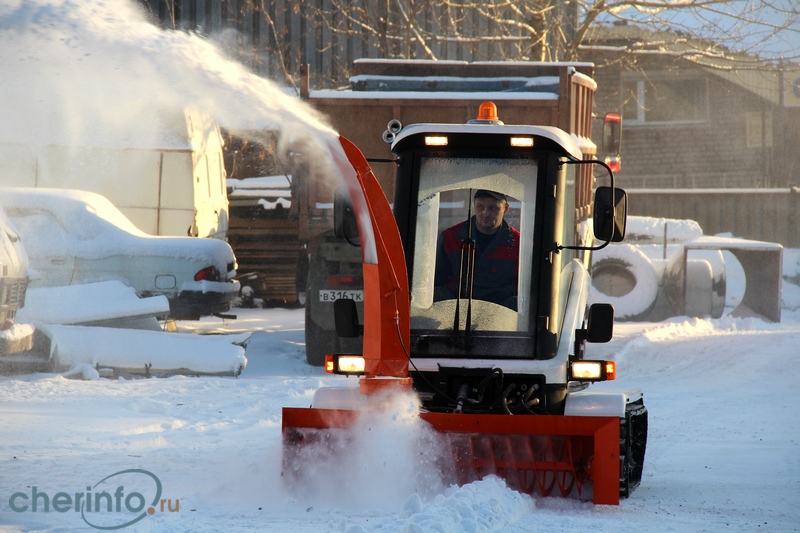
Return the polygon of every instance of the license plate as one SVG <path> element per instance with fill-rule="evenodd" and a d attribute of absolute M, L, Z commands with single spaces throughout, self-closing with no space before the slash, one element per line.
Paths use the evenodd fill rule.
<path fill-rule="evenodd" d="M 351 299 L 357 302 L 363 302 L 363 290 L 319 290 L 319 301 L 324 302 L 332 302 L 338 299 Z"/>

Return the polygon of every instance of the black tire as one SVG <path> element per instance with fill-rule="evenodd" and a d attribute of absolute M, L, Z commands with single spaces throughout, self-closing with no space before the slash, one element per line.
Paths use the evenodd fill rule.
<path fill-rule="evenodd" d="M 309 262 L 308 254 L 304 248 L 298 257 L 296 275 L 296 293 L 297 305 L 300 307 L 305 307 L 306 305 L 308 293 L 308 284 Z"/>
<path fill-rule="evenodd" d="M 646 447 L 648 422 L 648 414 L 643 402 L 640 400 L 627 406 L 625 416 L 620 422 L 620 497 L 627 498 L 640 483 L 642 478 Z"/>
<path fill-rule="evenodd" d="M 593 255 L 592 272 L 592 283 L 595 293 L 591 298 L 591 302 L 605 302 L 614 305 L 617 320 L 639 320 L 646 319 L 655 306 L 658 296 L 658 280 L 655 268 L 647 256 L 637 248 L 626 244 L 605 247 Z"/>
<path fill-rule="evenodd" d="M 327 331 L 318 326 L 310 317 L 311 311 L 311 306 L 305 306 L 305 336 L 306 358 L 309 365 L 316 366 L 323 366 L 325 362 L 325 357 L 327 353 L 336 353 L 336 348 L 337 336 L 335 331 Z"/>

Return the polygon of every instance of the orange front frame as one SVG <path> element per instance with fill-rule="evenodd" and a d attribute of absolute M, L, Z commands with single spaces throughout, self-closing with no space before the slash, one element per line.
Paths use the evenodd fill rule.
<path fill-rule="evenodd" d="M 503 436 L 539 436 L 562 440 L 561 446 L 568 448 L 573 438 L 586 438 L 590 447 L 586 452 L 592 460 L 590 477 L 593 481 L 593 503 L 619 505 L 619 484 L 620 462 L 619 446 L 620 424 L 619 418 L 613 417 L 562 416 L 550 415 L 518 415 L 462 414 L 432 413 L 424 412 L 419 416 L 432 425 L 438 433 L 453 434 L 489 435 L 495 442 L 501 441 Z M 491 457 L 495 464 L 489 466 L 498 472 L 516 470 L 518 475 L 523 470 L 534 472 L 539 468 L 535 459 L 523 459 L 518 457 L 509 464 L 499 464 L 509 459 Z M 562 449 L 548 462 L 552 464 L 567 458 L 569 449 Z M 563 465 L 564 469 L 583 470 L 589 468 L 588 464 L 573 465 Z M 480 457 L 469 458 L 478 469 Z M 575 462 L 585 462 L 584 458 L 574 455 Z M 532 492 L 535 487 L 521 488 L 524 492 Z M 483 477 L 478 470 L 477 477 Z"/>
<path fill-rule="evenodd" d="M 541 478 L 522 486 L 511 478 L 530 477 L 537 478 L 543 470 L 552 475 L 555 483 L 558 475 L 575 477 L 584 474 L 593 481 L 592 501 L 596 504 L 619 505 L 619 479 L 620 467 L 619 438 L 620 432 L 619 417 L 600 417 L 541 415 L 517 415 L 453 414 L 424 412 L 419 415 L 439 433 L 447 435 L 450 439 L 460 483 L 468 483 L 489 474 L 495 474 L 505 478 L 515 489 L 529 493 L 538 492 L 546 496 L 550 491 L 542 490 Z M 347 429 L 355 426 L 361 411 L 354 410 L 301 408 L 283 408 L 284 464 L 291 463 L 291 454 L 298 454 L 305 441 L 303 430 Z M 469 457 L 465 457 L 463 443 L 465 438 L 474 441 L 487 440 L 499 447 L 510 445 L 514 436 L 526 438 L 543 437 L 549 444 L 557 440 L 559 449 L 546 461 L 534 458 L 523 458 L 520 453 L 514 460 L 501 456 L 479 457 L 473 448 Z M 568 492 L 572 485 L 560 487 L 562 495 Z M 581 442 L 589 443 L 587 449 L 579 452 Z M 573 457 L 568 450 L 574 446 L 577 451 Z M 568 485 L 575 479 L 563 482 Z"/>

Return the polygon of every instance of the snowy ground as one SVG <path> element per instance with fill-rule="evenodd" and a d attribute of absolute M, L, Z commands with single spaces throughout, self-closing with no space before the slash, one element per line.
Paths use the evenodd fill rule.
<path fill-rule="evenodd" d="M 153 513 L 124 529 L 132 531 L 395 531 L 399 532 L 578 531 L 798 531 L 800 527 L 800 425 L 796 413 L 800 400 L 795 359 L 800 345 L 800 292 L 795 284 L 784 283 L 784 316 L 780 325 L 749 319 L 673 319 L 664 323 L 620 323 L 611 344 L 589 346 L 594 357 L 612 357 L 619 362 L 618 381 L 599 385 L 643 387 L 650 416 L 649 440 L 643 484 L 616 508 L 577 501 L 524 496 L 510 490 L 498 479 L 489 479 L 462 487 L 437 487 L 428 476 L 409 468 L 408 434 L 419 430 L 400 417 L 371 436 L 370 453 L 315 484 L 324 494 L 288 493 L 280 478 L 280 422 L 282 406 L 307 406 L 316 388 L 335 379 L 304 363 L 303 309 L 238 310 L 239 320 L 224 322 L 214 319 L 179 324 L 184 331 L 227 333 L 254 331 L 247 349 L 248 367 L 239 378 L 104 379 L 85 381 L 48 373 L 0 378 L 0 426 L 4 428 L 0 450 L 0 531 L 92 531 L 88 523 L 111 527 L 143 515 L 126 511 L 143 507 L 139 493 L 150 502 L 155 483 L 142 472 L 119 474 L 128 469 L 145 470 L 160 481 L 162 493 Z M 90 492 L 123 488 L 120 511 L 85 513 L 73 510 L 76 494 Z M 52 501 L 60 491 L 60 511 L 43 512 L 44 492 Z M 32 503 L 34 489 L 38 495 L 36 510 L 14 511 Z"/>

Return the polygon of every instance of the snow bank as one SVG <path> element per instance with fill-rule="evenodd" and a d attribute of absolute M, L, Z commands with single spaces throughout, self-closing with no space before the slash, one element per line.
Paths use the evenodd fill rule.
<path fill-rule="evenodd" d="M 652 417 L 643 484 L 617 507 L 597 506 L 589 502 L 523 496 L 493 477 L 461 487 L 407 483 L 419 454 L 429 454 L 429 447 L 407 450 L 415 431 L 397 408 L 396 430 L 385 420 L 372 441 L 365 435 L 366 454 L 361 462 L 362 447 L 352 448 L 337 478 L 317 478 L 323 492 L 314 500 L 288 494 L 281 471 L 281 407 L 308 406 L 315 389 L 350 379 L 326 376 L 320 368 L 307 366 L 303 355 L 303 309 L 238 309 L 239 320 L 227 322 L 217 318 L 179 324 L 198 332 L 254 331 L 247 349 L 248 367 L 239 378 L 102 379 L 82 382 L 46 373 L 0 379 L 0 426 L 15 428 L 3 436 L 6 454 L 0 457 L 5 492 L 0 500 L 0 521 L 11 531 L 78 529 L 85 525 L 78 513 L 18 513 L 8 509 L 8 497 L 16 491 L 29 493 L 32 485 L 50 493 L 80 491 L 122 468 L 143 468 L 160 477 L 164 498 L 180 501 L 180 513 L 158 512 L 136 525 L 143 531 L 316 532 L 519 532 L 543 531 L 616 533 L 622 531 L 795 531 L 800 519 L 797 486 L 797 449 L 800 427 L 795 411 L 800 395 L 792 369 L 800 337 L 798 320 L 773 325 L 753 319 L 674 319 L 666 323 L 618 323 L 611 343 L 589 345 L 590 358 L 618 360 L 618 380 L 591 387 L 642 387 Z M 75 376 L 95 376 L 93 365 L 75 365 Z M 396 479 L 405 489 L 392 490 Z"/>
<path fill-rule="evenodd" d="M 244 347 L 232 343 L 242 344 L 246 340 L 238 336 L 200 336 L 190 334 L 108 328 L 58 325 L 44 325 L 39 328 L 51 339 L 51 357 L 58 367 L 69 368 L 77 365 L 88 364 L 94 367 L 108 367 L 133 373 L 168 374 L 178 373 L 239 375 L 245 368 L 247 363 Z"/>
<path fill-rule="evenodd" d="M 380 526 L 380 530 L 388 532 L 417 533 L 433 532 L 444 533 L 477 533 L 502 531 L 510 525 L 515 523 L 522 517 L 534 511 L 534 500 L 530 497 L 508 489 L 502 479 L 492 476 L 460 487 L 453 485 L 427 503 L 416 493 L 411 495 L 402 506 L 396 519 L 387 521 Z M 347 533 L 366 533 L 367 529 L 360 527 L 350 527 Z"/>

